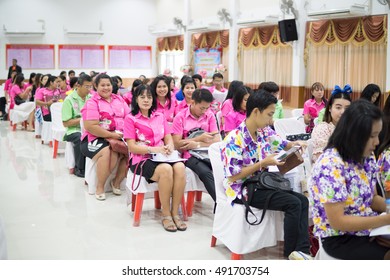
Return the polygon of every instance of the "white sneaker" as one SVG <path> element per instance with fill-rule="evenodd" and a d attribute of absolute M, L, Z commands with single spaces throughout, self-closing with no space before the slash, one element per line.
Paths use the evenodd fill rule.
<path fill-rule="evenodd" d="M 289 260 L 314 260 L 312 259 L 314 258 L 309 255 L 300 251 L 293 251 L 288 257 Z"/>

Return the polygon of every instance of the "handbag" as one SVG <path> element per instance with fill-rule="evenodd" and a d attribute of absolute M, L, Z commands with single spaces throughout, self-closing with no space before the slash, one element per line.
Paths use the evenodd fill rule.
<path fill-rule="evenodd" d="M 20 105 L 26 102 L 27 101 L 23 99 L 18 95 L 17 94 L 14 98 L 15 103 L 16 105 Z"/>
<path fill-rule="evenodd" d="M 110 149 L 114 152 L 116 152 L 123 155 L 127 157 L 129 156 L 128 147 L 126 143 L 125 143 L 123 139 L 119 140 L 120 139 L 110 138 L 106 138 L 106 139 L 109 143 Z"/>
<path fill-rule="evenodd" d="M 253 225 L 258 225 L 262 222 L 271 199 L 274 194 L 281 191 L 290 192 L 292 191 L 291 184 L 289 180 L 281 176 L 280 174 L 265 170 L 248 179 L 243 183 L 242 188 L 242 202 L 246 208 L 245 213 L 245 218 L 248 224 Z M 251 208 L 250 209 L 250 204 L 253 198 L 254 193 L 263 190 L 271 190 L 266 199 L 260 220 L 258 218 L 253 212 Z M 251 214 L 255 217 L 255 221 L 251 222 L 249 220 L 249 214 Z"/>
<path fill-rule="evenodd" d="M 208 148 L 204 149 L 205 148 L 201 149 L 193 149 L 188 151 L 190 155 L 205 163 L 209 166 L 211 167 L 211 163 L 208 152 Z M 201 135 L 206 132 L 203 129 L 199 128 L 194 128 L 188 132 L 188 139 L 191 139 Z"/>

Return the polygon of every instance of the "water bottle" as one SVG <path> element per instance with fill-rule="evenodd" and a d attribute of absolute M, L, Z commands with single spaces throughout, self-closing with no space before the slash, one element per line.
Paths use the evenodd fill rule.
<path fill-rule="evenodd" d="M 389 198 L 385 200 L 386 204 L 386 213 L 389 214 L 390 214 L 390 198 Z"/>

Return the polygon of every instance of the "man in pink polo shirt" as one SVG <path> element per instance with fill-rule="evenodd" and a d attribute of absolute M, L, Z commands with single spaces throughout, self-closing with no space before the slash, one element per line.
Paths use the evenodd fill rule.
<path fill-rule="evenodd" d="M 213 97 L 209 90 L 205 89 L 196 89 L 193 93 L 192 97 L 193 103 L 186 109 L 179 112 L 174 119 L 172 131 L 175 148 L 183 152 L 183 158 L 189 159 L 186 162 L 186 166 L 195 172 L 203 183 L 215 202 L 216 199 L 214 179 L 210 163 L 208 163 L 190 155 L 189 150 L 209 147 L 212 143 L 220 141 L 220 136 L 218 132 L 215 116 L 209 109 L 210 105 L 213 101 Z M 200 135 L 189 139 L 188 136 L 195 130 L 202 130 L 205 132 Z"/>

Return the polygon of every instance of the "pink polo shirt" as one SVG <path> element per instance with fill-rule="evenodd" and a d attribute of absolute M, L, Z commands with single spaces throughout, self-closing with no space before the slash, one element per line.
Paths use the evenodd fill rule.
<path fill-rule="evenodd" d="M 224 130 L 225 132 L 229 132 L 238 127 L 246 118 L 246 113 L 244 112 L 239 112 L 232 110 L 224 117 Z"/>
<path fill-rule="evenodd" d="M 10 109 L 13 109 L 16 104 L 15 105 L 15 100 L 14 100 L 17 94 L 18 96 L 21 92 L 22 94 L 22 89 L 17 85 L 13 85 L 9 91 L 10 101 Z"/>
<path fill-rule="evenodd" d="M 9 91 L 11 89 L 12 85 L 12 79 L 10 78 L 11 79 L 7 79 L 5 83 L 4 89 L 5 91 Z"/>
<path fill-rule="evenodd" d="M 312 118 L 314 118 L 318 117 L 319 112 L 325 107 L 325 102 L 323 101 L 322 100 L 320 104 L 317 104 L 314 98 L 312 99 L 310 99 L 305 102 L 304 105 L 303 115 L 308 114 L 310 114 Z M 313 109 L 310 109 L 311 108 Z"/>
<path fill-rule="evenodd" d="M 167 121 L 168 122 L 172 124 L 175 113 L 175 109 L 177 105 L 176 99 L 172 97 L 172 101 L 168 100 L 166 101 L 164 105 L 161 104 L 157 98 L 157 107 L 156 111 L 159 112 L 163 113 Z M 169 106 L 170 102 L 171 104 L 170 109 Z"/>
<path fill-rule="evenodd" d="M 189 106 L 186 101 L 185 99 L 183 100 L 179 103 L 177 105 L 175 109 L 175 115 L 176 115 L 183 110 L 188 108 Z"/>
<path fill-rule="evenodd" d="M 35 98 L 35 100 L 39 100 L 43 102 L 47 102 L 50 96 L 52 98 L 57 90 L 58 89 L 52 90 L 43 87 L 36 91 Z M 48 108 L 48 106 L 41 106 L 42 114 L 44 116 L 45 116 L 51 113 L 50 112 Z"/>
<path fill-rule="evenodd" d="M 132 101 L 132 91 L 130 91 L 124 94 L 123 95 L 122 97 L 127 104 L 130 105 L 131 105 Z"/>
<path fill-rule="evenodd" d="M 115 94 L 111 94 L 111 101 L 109 102 L 101 97 L 99 94 L 95 94 L 86 102 L 84 106 L 81 110 L 82 118 L 84 120 L 99 120 L 100 126 L 108 130 L 112 131 L 116 130 L 123 131 L 124 125 L 124 118 L 130 113 L 130 109 L 126 103 L 124 102 L 123 98 Z M 81 138 L 82 140 L 88 135 L 88 142 L 90 142 L 97 138 L 96 136 L 85 130 Z"/>
<path fill-rule="evenodd" d="M 225 118 L 228 113 L 234 110 L 233 107 L 232 103 L 232 99 L 228 99 L 224 101 L 221 107 L 221 117 L 224 118 Z M 221 129 L 221 130 L 225 130 L 223 125 Z"/>
<path fill-rule="evenodd" d="M 215 116 L 210 110 L 207 110 L 202 116 L 197 119 L 190 112 L 191 107 L 187 107 L 189 108 L 181 111 L 175 116 L 172 129 L 172 134 L 179 135 L 184 139 L 188 137 L 188 132 L 194 128 L 198 128 L 202 129 L 206 132 L 218 132 Z M 183 151 L 183 158 L 187 159 L 192 156 L 187 151 Z"/>
<path fill-rule="evenodd" d="M 159 112 L 152 112 L 150 118 L 143 116 L 140 112 L 136 115 L 128 114 L 125 119 L 124 130 L 124 140 L 133 139 L 140 145 L 145 145 L 153 147 L 158 146 L 164 145 L 164 137 L 170 133 L 170 129 L 163 113 Z M 136 164 L 144 159 L 150 158 L 150 155 L 146 154 L 146 155 L 135 154 L 131 154 L 132 161 L 132 165 Z M 149 143 L 145 143 L 148 141 Z"/>

